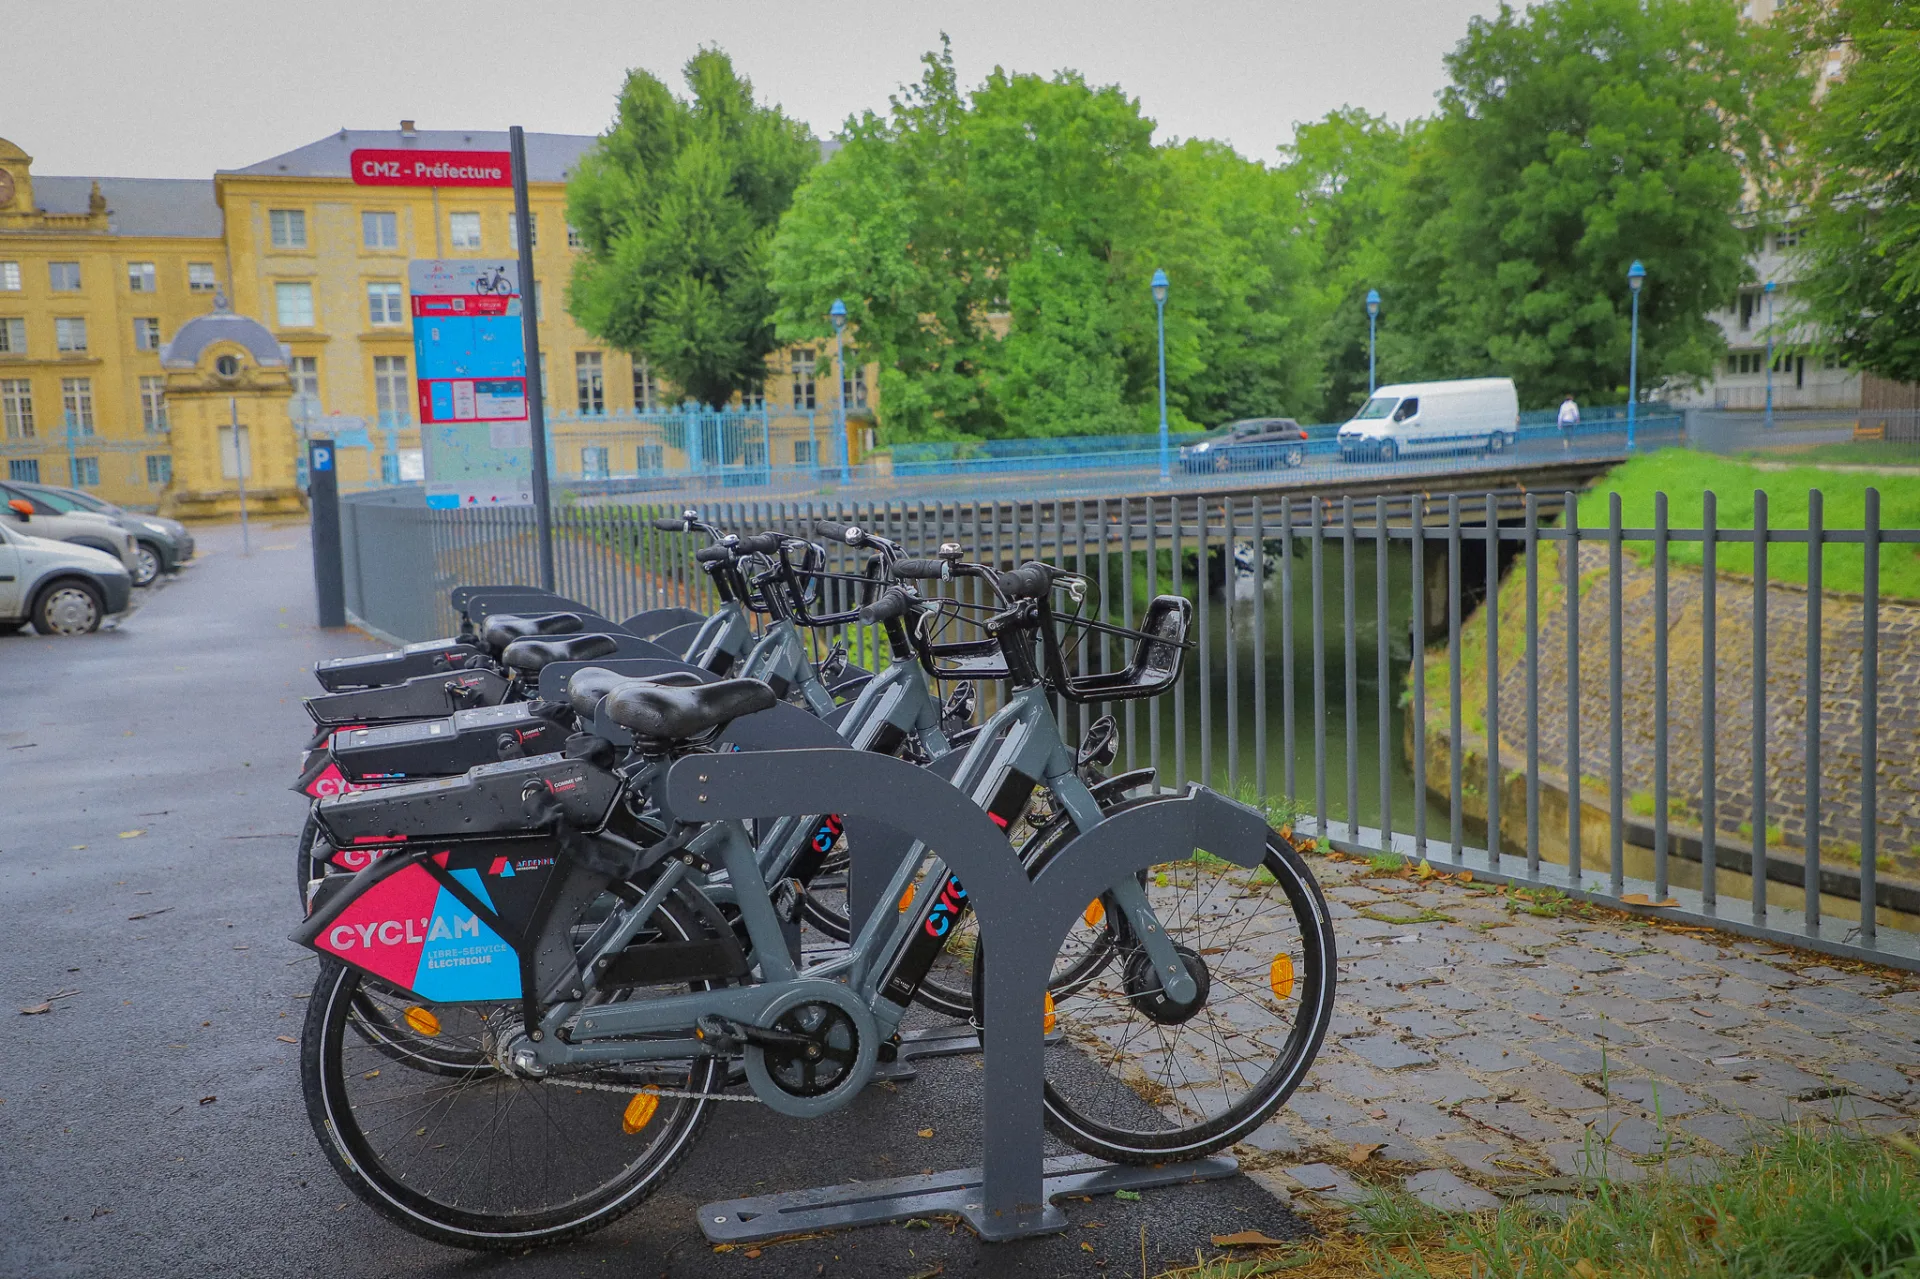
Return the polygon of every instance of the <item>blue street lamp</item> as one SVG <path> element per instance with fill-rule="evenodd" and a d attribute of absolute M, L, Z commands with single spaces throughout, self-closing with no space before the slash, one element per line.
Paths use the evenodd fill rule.
<path fill-rule="evenodd" d="M 1164 308 L 1169 289 L 1169 282 L 1164 270 L 1156 269 L 1151 280 L 1151 291 L 1156 304 L 1158 337 L 1158 359 L 1160 479 L 1162 483 L 1170 482 L 1169 449 L 1169 432 L 1167 412 Z"/>
<path fill-rule="evenodd" d="M 1632 263 L 1627 274 L 1632 300 L 1632 331 L 1630 353 L 1630 374 L 1629 397 L 1627 409 L 1627 449 L 1633 451 L 1635 444 L 1635 424 L 1637 389 L 1638 305 L 1641 290 L 1647 273 L 1642 263 L 1636 259 Z"/>
<path fill-rule="evenodd" d="M 1762 288 L 1766 303 L 1766 327 L 1767 337 L 1765 358 L 1766 362 L 1765 379 L 1765 427 L 1770 433 L 1774 425 L 1773 371 L 1774 361 L 1773 298 L 1777 285 L 1769 280 Z"/>
<path fill-rule="evenodd" d="M 846 377 L 843 336 L 847 313 L 843 300 L 836 298 L 828 313 L 836 335 L 836 373 L 838 380 L 838 395 L 836 413 L 836 441 L 841 482 L 849 481 L 849 446 L 846 413 Z"/>
<path fill-rule="evenodd" d="M 1369 289 L 1365 300 L 1369 323 L 1369 397 L 1373 395 L 1376 385 L 1376 322 L 1380 307 L 1380 296 L 1377 290 Z"/>

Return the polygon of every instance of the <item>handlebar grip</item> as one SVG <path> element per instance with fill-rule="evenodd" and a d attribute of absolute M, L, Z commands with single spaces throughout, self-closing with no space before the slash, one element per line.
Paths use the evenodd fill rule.
<path fill-rule="evenodd" d="M 722 546 L 708 546 L 696 550 L 693 557 L 697 563 L 705 564 L 721 562 L 727 560 L 730 556 L 729 548 Z"/>
<path fill-rule="evenodd" d="M 906 615 L 915 599 L 907 590 L 898 586 L 889 586 L 875 601 L 859 608 L 858 615 L 861 622 L 868 625 L 894 620 Z"/>
<path fill-rule="evenodd" d="M 784 538 L 778 532 L 769 531 L 739 537 L 736 549 L 744 553 L 772 554 L 780 549 Z"/>
<path fill-rule="evenodd" d="M 651 526 L 656 530 L 666 532 L 684 532 L 688 531 L 684 520 L 674 519 L 656 518 L 651 521 Z"/>
<path fill-rule="evenodd" d="M 999 575 L 998 584 L 1002 593 L 1009 599 L 1041 599 L 1050 592 L 1055 578 L 1063 572 L 1039 561 L 1030 561 L 1019 568 Z"/>
<path fill-rule="evenodd" d="M 856 526 L 825 520 L 817 519 L 812 523 L 815 532 L 840 542 L 850 544 L 849 534 L 855 532 Z"/>
<path fill-rule="evenodd" d="M 949 566 L 949 561 L 934 559 L 906 559 L 895 561 L 892 572 L 898 578 L 914 580 L 940 580 L 946 577 Z"/>

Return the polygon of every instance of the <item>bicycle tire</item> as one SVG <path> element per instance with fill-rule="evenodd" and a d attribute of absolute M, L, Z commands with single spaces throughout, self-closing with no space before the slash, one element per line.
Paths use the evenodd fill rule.
<path fill-rule="evenodd" d="M 1129 990 L 1129 944 L 1117 946 L 1120 980 L 1099 982 L 1055 998 L 1055 1017 L 1070 1043 L 1049 1048 L 1045 1097 L 1048 1131 L 1073 1148 L 1114 1162 L 1140 1164 L 1203 1157 L 1243 1140 L 1283 1105 L 1308 1072 L 1325 1037 L 1333 1011 L 1337 961 L 1330 915 L 1316 880 L 1293 846 L 1270 829 L 1261 866 L 1291 911 L 1291 932 L 1276 951 L 1273 934 L 1247 953 L 1265 972 L 1239 970 L 1231 945 L 1215 948 L 1196 926 L 1202 902 L 1212 908 L 1208 922 L 1234 922 L 1239 910 L 1225 908 L 1233 893 L 1254 889 L 1258 873 L 1234 867 L 1224 870 L 1191 858 L 1154 868 L 1148 875 L 1149 895 L 1166 935 L 1207 971 L 1209 991 L 1203 1003 L 1174 1028 L 1179 1033 L 1195 1023 L 1212 1041 L 1196 1052 L 1180 1033 L 1156 1035 L 1155 1054 L 1167 1067 L 1161 1079 L 1127 1056 L 1128 1032 L 1115 1033 L 1116 1014 L 1165 1030 L 1134 1002 L 1151 996 L 1151 979 Z M 1283 1033 L 1250 1030 L 1251 1011 L 1262 1007 Z M 1195 881 L 1189 910 L 1172 909 L 1186 889 L 1174 880 L 1190 873 Z M 1288 998 L 1278 994 L 1278 959 L 1285 953 L 1291 978 Z M 1210 1097 L 1230 1098 L 1236 1082 L 1245 1090 L 1214 1114 L 1199 1108 Z M 1230 1043 L 1251 1045 L 1263 1059 L 1228 1060 Z M 1265 912 L 1248 911 L 1246 921 L 1277 922 Z M 1239 1002 L 1230 1016 L 1220 1016 L 1226 997 Z M 1080 1062 L 1060 1056 L 1079 1048 Z M 1248 1065 L 1263 1066 L 1256 1079 L 1248 1074 Z M 1260 1041 L 1269 1036 L 1280 1041 L 1277 1049 Z M 1090 1075 L 1086 1056 L 1099 1071 Z"/>
<path fill-rule="evenodd" d="M 705 1099 L 658 1098 L 658 1108 L 633 1135 L 621 1126 L 631 1095 L 649 1085 L 716 1092 L 725 1082 L 725 1063 L 715 1056 L 654 1065 L 658 1070 L 606 1068 L 582 1082 L 617 1082 L 622 1092 L 574 1088 L 509 1075 L 490 1064 L 448 1078 L 441 1072 L 381 1069 L 387 1057 L 363 1043 L 350 1055 L 347 1033 L 358 999 L 394 999 L 399 993 L 354 969 L 323 958 L 302 1035 L 301 1072 L 309 1119 L 329 1161 L 356 1197 L 402 1228 L 435 1242 L 478 1251 L 520 1251 L 575 1239 L 606 1226 L 641 1203 L 686 1155 L 713 1108 Z M 498 1187 L 496 1172 L 504 1167 L 539 1171 L 541 1191 L 551 1186 L 555 1168 L 574 1169 L 589 1163 L 611 1170 L 586 1174 L 587 1185 L 535 1204 L 532 1172 Z M 654 917 L 660 933 L 682 941 L 699 935 L 698 915 L 674 895 Z M 463 1004 L 436 1006 L 436 1015 L 462 1026 L 515 1016 L 518 1003 L 485 1009 Z M 462 1134 L 446 1130 L 457 1112 L 482 1127 L 448 1156 Z M 629 1158 L 618 1148 L 643 1134 L 647 1144 Z M 484 1132 L 491 1137 L 484 1162 L 470 1159 Z M 701 980 L 672 987 L 703 989 L 718 983 Z M 513 1131 L 516 1105 L 528 1100 Z"/>

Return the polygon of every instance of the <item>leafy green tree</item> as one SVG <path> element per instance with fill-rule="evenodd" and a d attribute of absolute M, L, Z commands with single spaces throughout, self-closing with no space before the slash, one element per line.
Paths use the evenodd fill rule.
<path fill-rule="evenodd" d="M 1145 429 L 1157 422 L 1157 351 L 1149 278 L 1158 266 L 1175 280 L 1168 311 L 1169 401 L 1176 428 L 1247 413 L 1282 411 L 1312 392 L 1312 326 L 1295 314 L 1311 252 L 1291 234 L 1287 185 L 1275 173 L 1210 143 L 1154 146 L 1152 122 L 1117 87 L 1094 88 L 1069 71 L 1048 78 L 995 71 L 977 90 L 962 93 L 945 47 L 925 57 L 923 79 L 891 100 L 889 112 L 848 121 L 843 149 L 807 179 L 781 226 L 772 254 L 780 333 L 791 341 L 822 336 L 827 306 L 844 298 L 864 352 L 881 363 L 881 418 L 888 440 L 1097 433 Z"/>
<path fill-rule="evenodd" d="M 696 400 L 718 405 L 763 380 L 766 360 L 775 345 L 767 253 L 775 225 L 807 171 L 818 162 L 818 146 L 805 125 L 754 101 L 751 85 L 718 49 L 702 49 L 684 67 L 691 99 L 678 99 L 647 71 L 631 71 L 621 92 L 614 124 L 579 166 L 568 187 L 568 218 L 585 243 L 568 288 L 568 309 L 587 332 L 649 361 L 656 371 Z"/>
<path fill-rule="evenodd" d="M 1724 0 L 1548 0 L 1521 13 L 1504 3 L 1496 17 L 1476 19 L 1447 62 L 1451 80 L 1438 116 L 1414 146 L 1399 209 L 1386 235 L 1387 260 L 1397 268 L 1391 322 L 1383 326 L 1381 350 L 1398 374 L 1440 378 L 1504 372 L 1516 378 L 1524 402 L 1547 403 L 1565 391 L 1600 400 L 1624 394 L 1629 351 L 1628 266 L 1637 257 L 1649 272 L 1641 303 L 1641 387 L 1709 373 L 1723 343 L 1706 312 L 1725 304 L 1748 274 L 1745 238 L 1732 219 L 1749 188 L 1764 197 L 1778 171 L 1783 95 L 1792 93 L 1792 66 Z"/>
<path fill-rule="evenodd" d="M 1809 61 L 1824 61 L 1831 49 L 1846 57 L 1843 75 L 1818 101 L 1807 133 L 1801 182 L 1809 210 L 1807 249 L 1796 288 L 1835 349 L 1850 364 L 1898 381 L 1920 381 L 1920 152 L 1920 9 L 1898 0 L 1842 0 L 1832 4 L 1803 3 L 1791 16 L 1800 54 Z"/>

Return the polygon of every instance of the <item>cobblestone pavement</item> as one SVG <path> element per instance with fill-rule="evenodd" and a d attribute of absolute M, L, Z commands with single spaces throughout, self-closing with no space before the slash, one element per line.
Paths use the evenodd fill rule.
<path fill-rule="evenodd" d="M 1506 895 L 1490 885 L 1376 873 L 1364 861 L 1310 859 L 1336 917 L 1341 981 L 1333 1026 L 1305 1087 L 1238 1151 L 1253 1174 L 1275 1190 L 1337 1201 L 1362 1193 L 1366 1184 L 1395 1181 L 1436 1206 L 1471 1210 L 1516 1197 L 1567 1193 L 1589 1178 L 1697 1177 L 1783 1121 L 1856 1124 L 1873 1132 L 1920 1127 L 1920 979 L 1694 928 L 1655 925 L 1613 911 Z"/>

